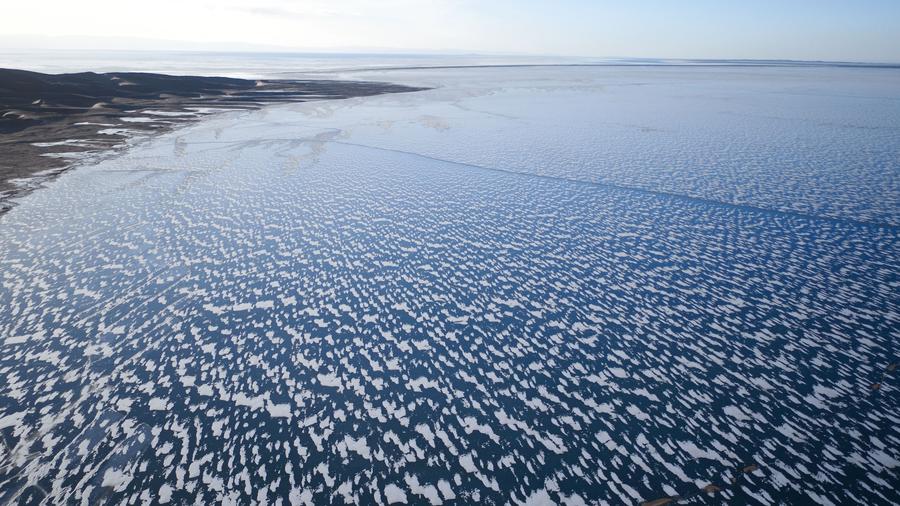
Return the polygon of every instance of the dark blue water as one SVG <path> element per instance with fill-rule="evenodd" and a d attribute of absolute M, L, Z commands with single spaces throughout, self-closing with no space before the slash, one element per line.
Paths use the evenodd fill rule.
<path fill-rule="evenodd" d="M 693 493 L 712 482 L 724 490 L 692 499 L 697 504 L 888 504 L 898 501 L 898 389 L 896 373 L 886 369 L 897 360 L 899 232 L 893 223 L 716 200 L 545 174 L 515 173 L 366 146 L 344 123 L 349 113 L 364 131 L 367 106 L 376 111 L 413 99 L 384 98 L 347 104 L 324 119 L 342 130 L 334 138 L 310 128 L 310 111 L 287 107 L 223 117 L 137 147 L 125 155 L 78 169 L 30 196 L 0 219 L 0 331 L 0 431 L 14 455 L 4 458 L 0 489 L 24 503 L 353 503 L 618 504 Z"/>

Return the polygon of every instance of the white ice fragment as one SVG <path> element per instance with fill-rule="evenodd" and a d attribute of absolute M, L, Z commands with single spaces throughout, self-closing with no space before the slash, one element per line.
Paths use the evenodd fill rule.
<path fill-rule="evenodd" d="M 127 398 L 123 398 L 116 401 L 116 410 L 122 412 L 129 412 L 134 401 L 133 399 Z"/>
<path fill-rule="evenodd" d="M 249 397 L 245 394 L 241 392 L 236 395 L 234 399 L 236 405 L 249 407 L 250 409 L 257 410 L 262 409 L 265 405 L 266 397 L 263 395 L 253 397 Z"/>
<path fill-rule="evenodd" d="M 0 417 L 0 429 L 17 426 L 21 424 L 27 412 L 20 412 L 7 415 Z"/>
<path fill-rule="evenodd" d="M 444 499 L 448 501 L 455 499 L 456 495 L 453 491 L 451 485 L 448 481 L 444 480 L 439 480 L 437 486 L 441 493 Z"/>
<path fill-rule="evenodd" d="M 313 495 L 310 490 L 300 490 L 295 488 L 290 491 L 288 499 L 291 506 L 313 506 L 313 500 L 312 502 Z"/>
<path fill-rule="evenodd" d="M 730 405 L 724 408 L 725 414 L 740 421 L 746 421 L 751 419 L 742 409 L 736 406 Z"/>
<path fill-rule="evenodd" d="M 267 402 L 266 408 L 270 415 L 270 416 L 278 418 L 291 418 L 292 414 L 291 405 L 287 403 L 281 404 L 276 404 L 269 402 Z"/>
<path fill-rule="evenodd" d="M 109 487 L 114 489 L 118 489 L 132 480 L 130 475 L 125 474 L 122 470 L 110 468 L 105 471 L 101 487 Z"/>
<path fill-rule="evenodd" d="M 158 502 L 161 504 L 165 504 L 171 501 L 173 491 L 172 487 L 168 484 L 164 484 L 159 488 L 159 493 Z"/>
<path fill-rule="evenodd" d="M 317 377 L 318 380 L 323 386 L 337 388 L 342 388 L 342 383 L 339 377 L 332 373 L 328 374 L 318 374 Z"/>
<path fill-rule="evenodd" d="M 556 502 L 552 500 L 552 499 L 546 489 L 542 489 L 533 493 L 523 502 L 518 502 L 518 504 L 525 506 L 555 506 Z"/>
<path fill-rule="evenodd" d="M 388 484 L 384 490 L 384 494 L 386 498 L 389 505 L 398 503 L 405 504 L 407 503 L 407 497 L 405 492 L 401 488 L 394 484 Z"/>
<path fill-rule="evenodd" d="M 371 461 L 371 451 L 366 441 L 365 437 L 361 437 L 358 439 L 354 439 L 348 435 L 344 437 L 344 442 L 349 450 L 353 451 L 365 459 Z"/>
<path fill-rule="evenodd" d="M 168 409 L 168 407 L 165 399 L 154 397 L 149 402 L 149 409 L 152 411 L 164 411 Z"/>
<path fill-rule="evenodd" d="M 421 485 L 417 476 L 406 474 L 404 479 L 411 492 L 426 498 L 431 505 L 437 506 L 443 504 L 437 489 L 434 485 Z"/>
<path fill-rule="evenodd" d="M 568 506 L 587 506 L 587 502 L 579 495 L 574 493 L 570 496 L 561 495 L 561 501 L 563 505 Z"/>

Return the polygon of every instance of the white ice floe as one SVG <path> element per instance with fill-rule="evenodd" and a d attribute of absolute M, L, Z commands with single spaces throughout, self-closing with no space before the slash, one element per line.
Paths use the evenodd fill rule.
<path fill-rule="evenodd" d="M 399 487 L 392 483 L 385 486 L 384 491 L 384 495 L 388 504 L 407 504 L 407 497 L 405 492 Z"/>

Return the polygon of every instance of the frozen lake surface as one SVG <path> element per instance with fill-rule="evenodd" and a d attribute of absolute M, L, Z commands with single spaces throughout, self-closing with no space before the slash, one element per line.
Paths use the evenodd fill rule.
<path fill-rule="evenodd" d="M 221 115 L 136 145 L 119 156 L 79 167 L 21 201 L 0 219 L 0 431 L 7 446 L 0 469 L 0 499 L 76 503 L 387 504 L 621 504 L 692 492 L 712 482 L 727 483 L 740 466 L 759 465 L 726 491 L 694 501 L 742 504 L 891 504 L 900 500 L 900 399 L 896 374 L 885 369 L 900 357 L 900 71 L 888 69 L 689 67 L 535 67 L 349 72 L 343 76 L 436 87 L 420 93 L 270 107 L 257 111 Z"/>

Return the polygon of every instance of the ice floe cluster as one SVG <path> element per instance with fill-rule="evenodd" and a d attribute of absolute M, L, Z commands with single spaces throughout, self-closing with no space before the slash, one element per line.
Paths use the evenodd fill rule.
<path fill-rule="evenodd" d="M 621 504 L 690 493 L 753 462 L 760 468 L 715 498 L 745 504 L 887 504 L 898 499 L 900 395 L 891 377 L 872 390 L 897 353 L 899 235 L 890 218 L 870 224 L 869 218 L 898 215 L 896 207 L 855 220 L 622 188 L 576 178 L 540 177 L 538 170 L 513 174 L 483 159 L 468 164 L 426 142 L 421 151 L 391 145 L 388 130 L 401 127 L 427 138 L 438 120 L 423 124 L 413 96 L 270 109 L 213 119 L 135 148 L 120 157 L 68 173 L 0 218 L 0 433 L 0 498 L 19 502 L 165 504 Z M 397 124 L 381 127 L 365 120 L 393 108 Z M 477 130 L 482 113 L 458 109 L 456 123 L 470 115 Z"/>

